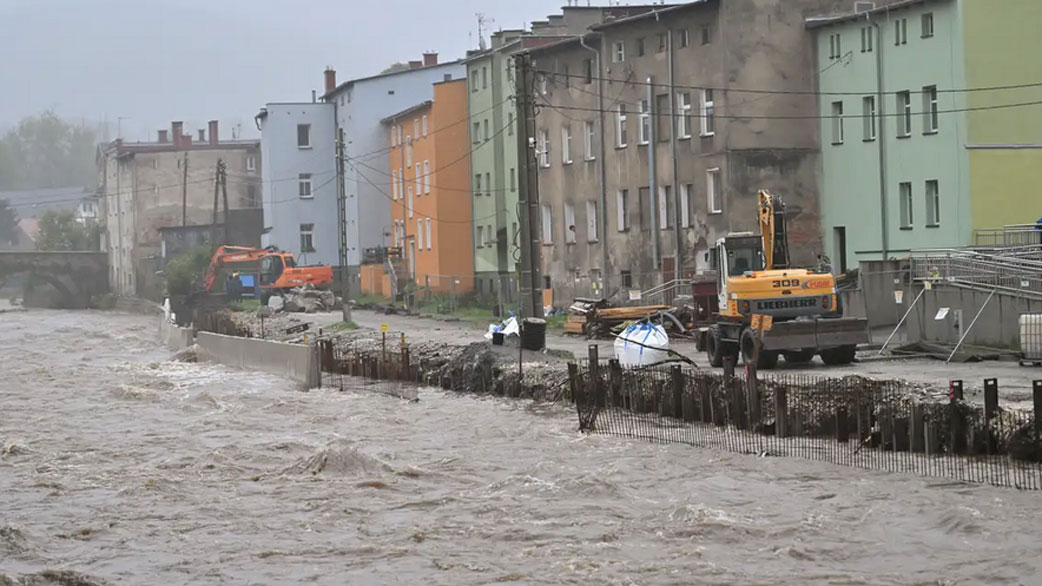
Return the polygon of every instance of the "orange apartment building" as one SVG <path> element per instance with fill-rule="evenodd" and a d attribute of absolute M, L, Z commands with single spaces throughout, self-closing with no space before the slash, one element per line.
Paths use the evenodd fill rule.
<path fill-rule="evenodd" d="M 474 255 L 471 231 L 472 213 L 469 178 L 471 171 L 466 78 L 434 83 L 433 100 L 427 101 L 384 119 L 390 146 L 390 169 L 393 246 L 402 248 L 405 269 L 419 287 L 427 287 L 435 294 L 466 294 L 474 291 Z"/>

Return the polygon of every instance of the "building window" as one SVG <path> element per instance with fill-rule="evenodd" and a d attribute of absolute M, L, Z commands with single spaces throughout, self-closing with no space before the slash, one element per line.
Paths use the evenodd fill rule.
<path fill-rule="evenodd" d="M 678 138 L 683 139 L 690 138 L 692 129 L 691 120 L 692 109 L 691 96 L 690 92 L 678 92 L 678 106 L 679 114 L 677 122 L 677 132 Z"/>
<path fill-rule="evenodd" d="M 406 146 L 405 150 L 406 160 L 405 162 L 407 166 L 412 166 L 412 137 L 407 135 L 406 140 Z"/>
<path fill-rule="evenodd" d="M 836 101 L 831 103 L 832 131 L 832 145 L 838 145 L 844 143 L 843 108 L 843 101 Z"/>
<path fill-rule="evenodd" d="M 837 33 L 829 36 L 830 42 L 830 59 L 837 59 L 842 56 L 841 35 Z"/>
<path fill-rule="evenodd" d="M 475 229 L 476 231 L 475 244 L 477 248 L 484 248 L 484 243 L 483 239 L 484 235 L 484 226 L 478 225 Z"/>
<path fill-rule="evenodd" d="M 636 56 L 641 57 L 645 56 L 646 52 L 646 39 L 642 37 L 637 39 L 635 43 L 635 52 Z"/>
<path fill-rule="evenodd" d="M 549 75 L 545 74 L 540 74 L 537 81 L 538 87 L 538 93 L 544 96 L 548 94 L 548 81 Z"/>
<path fill-rule="evenodd" d="M 625 61 L 625 43 L 622 41 L 617 41 L 613 43 L 613 48 L 612 57 L 613 63 L 620 63 Z"/>
<path fill-rule="evenodd" d="M 246 170 L 251 172 L 256 170 L 256 160 L 255 155 L 249 154 L 246 158 Z"/>
<path fill-rule="evenodd" d="M 424 247 L 424 233 L 423 228 L 424 222 L 422 218 L 417 219 L 417 232 L 416 230 L 417 248 L 418 250 L 422 250 Z"/>
<path fill-rule="evenodd" d="M 671 140 L 672 124 L 672 116 L 667 114 L 671 111 L 670 98 L 669 94 L 660 94 L 655 97 L 656 103 L 656 107 L 655 112 L 659 114 L 655 119 L 657 126 L 657 139 L 661 142 L 668 142 Z"/>
<path fill-rule="evenodd" d="M 570 87 L 570 80 L 571 78 L 569 66 L 568 64 L 564 64 L 562 77 L 563 79 L 563 84 L 566 88 Z"/>
<path fill-rule="evenodd" d="M 584 83 L 588 84 L 592 83 L 594 75 L 594 59 L 585 59 L 584 62 Z"/>
<path fill-rule="evenodd" d="M 571 143 L 572 139 L 571 126 L 569 125 L 562 126 L 562 160 L 563 164 L 571 164 L 573 161 L 571 157 Z"/>
<path fill-rule="evenodd" d="M 311 136 L 310 132 L 311 128 L 311 124 L 297 124 L 297 138 L 298 148 L 311 148 Z"/>
<path fill-rule="evenodd" d="M 660 33 L 658 36 L 658 45 L 657 52 L 662 53 L 666 51 L 667 45 L 667 35 L 664 33 Z"/>
<path fill-rule="evenodd" d="M 481 127 L 480 122 L 473 122 L 472 127 L 472 143 L 477 145 L 480 141 L 481 131 Z"/>
<path fill-rule="evenodd" d="M 539 143 L 539 152 L 540 166 L 544 168 L 550 168 L 550 142 L 548 130 L 540 130 L 539 135 L 540 138 Z"/>
<path fill-rule="evenodd" d="M 679 216 L 681 227 L 686 228 L 691 227 L 691 223 L 692 197 L 693 192 L 691 184 L 681 184 L 680 204 L 681 208 Z"/>
<path fill-rule="evenodd" d="M 486 142 L 490 140 L 490 131 L 489 120 L 485 119 L 483 122 L 484 134 L 484 141 Z"/>
<path fill-rule="evenodd" d="M 487 244 L 491 245 L 498 242 L 498 238 L 493 230 L 491 225 L 486 225 L 486 232 Z"/>
<path fill-rule="evenodd" d="M 617 228 L 619 232 L 627 232 L 630 226 L 628 215 L 628 190 L 622 189 L 617 192 Z"/>
<path fill-rule="evenodd" d="M 908 137 L 911 135 L 912 115 L 910 96 L 910 91 L 904 91 L 896 93 L 897 107 L 897 114 L 898 136 L 900 138 Z"/>
<path fill-rule="evenodd" d="M 414 187 L 410 184 L 407 189 L 407 200 L 406 204 L 407 210 L 407 214 L 409 218 L 413 218 Z"/>
<path fill-rule="evenodd" d="M 639 101 L 639 119 L 640 123 L 638 129 L 638 145 L 647 145 L 650 137 L 650 109 L 649 102 L 646 98 Z"/>
<path fill-rule="evenodd" d="M 711 28 L 708 24 L 701 27 L 701 45 L 707 45 L 711 43 Z"/>
<path fill-rule="evenodd" d="M 404 198 L 404 192 L 405 194 L 404 187 L 405 183 L 404 178 L 404 169 L 400 169 L 398 172 L 398 179 L 399 183 L 398 190 L 398 194 L 399 198 Z"/>
<path fill-rule="evenodd" d="M 674 222 L 674 207 L 672 201 L 672 188 L 668 185 L 659 187 L 659 210 L 660 230 L 672 229 Z"/>
<path fill-rule="evenodd" d="M 574 244 L 576 241 L 576 233 L 575 218 L 574 205 L 570 203 L 564 203 L 564 222 L 565 244 Z"/>
<path fill-rule="evenodd" d="M 513 136 L 514 134 L 514 112 L 508 112 L 508 135 Z"/>
<path fill-rule="evenodd" d="M 475 68 L 470 71 L 470 77 L 469 75 L 471 90 L 473 92 L 477 92 L 479 88 L 478 87 L 478 70 Z"/>
<path fill-rule="evenodd" d="M 423 178 L 421 171 L 421 163 L 417 162 L 415 166 L 414 176 L 414 180 L 417 198 L 418 197 L 423 194 L 422 187 Z"/>
<path fill-rule="evenodd" d="M 480 196 L 482 192 L 482 177 L 481 173 L 476 173 L 474 177 L 474 196 Z"/>
<path fill-rule="evenodd" d="M 298 183 L 299 197 L 301 198 L 308 199 L 313 198 L 312 185 L 312 174 L 298 174 Z"/>
<path fill-rule="evenodd" d="M 903 182 L 899 184 L 900 210 L 900 225 L 902 229 L 912 229 L 914 219 L 913 217 L 912 184 L 909 182 Z"/>
<path fill-rule="evenodd" d="M 595 125 L 593 121 L 586 121 L 584 124 L 584 160 L 589 161 L 593 161 L 596 157 L 594 152 L 595 144 Z"/>
<path fill-rule="evenodd" d="M 587 230 L 588 242 L 598 242 L 597 203 L 593 201 L 586 201 L 586 210 Z"/>
<path fill-rule="evenodd" d="M 938 132 L 939 124 L 938 99 L 937 86 L 925 86 L 922 90 L 924 118 L 924 134 L 933 134 Z"/>
<path fill-rule="evenodd" d="M 428 136 L 428 115 L 424 114 L 422 117 L 422 134 L 424 137 Z"/>
<path fill-rule="evenodd" d="M 861 52 L 864 53 L 873 51 L 873 38 L 874 32 L 872 26 L 861 27 Z"/>
<path fill-rule="evenodd" d="M 707 192 L 708 210 L 710 214 L 718 214 L 723 212 L 723 205 L 720 181 L 720 168 L 707 169 Z"/>
<path fill-rule="evenodd" d="M 310 223 L 305 224 L 300 224 L 300 249 L 301 253 L 309 253 L 315 251 L 314 244 L 314 224 Z"/>
<path fill-rule="evenodd" d="M 685 48 L 689 46 L 690 42 L 689 37 L 689 33 L 688 29 L 682 29 L 677 31 L 676 31 L 680 48 Z"/>
<path fill-rule="evenodd" d="M 643 231 L 650 231 L 650 209 L 649 205 L 650 197 L 650 187 L 641 187 L 638 191 L 638 217 L 640 229 Z"/>
<path fill-rule="evenodd" d="M 512 192 L 516 191 L 516 169 L 511 167 L 510 172 L 510 191 Z"/>
<path fill-rule="evenodd" d="M 617 148 L 625 148 L 627 145 L 627 112 L 625 104 L 619 104 L 618 107 L 616 119 L 616 144 Z"/>
<path fill-rule="evenodd" d="M 703 89 L 701 92 L 701 136 L 711 136 L 715 134 L 714 114 L 715 110 L 713 93 L 713 89 Z"/>
<path fill-rule="evenodd" d="M 633 286 L 632 273 L 628 270 L 622 270 L 620 276 L 621 286 L 625 288 L 629 288 Z"/>
<path fill-rule="evenodd" d="M 488 85 L 487 72 L 487 67 L 482 67 L 481 74 L 482 72 L 481 78 L 482 76 L 482 89 L 487 89 Z"/>
<path fill-rule="evenodd" d="M 426 218 L 426 235 L 427 249 L 432 251 L 432 229 L 431 218 Z"/>
<path fill-rule="evenodd" d="M 485 175 L 485 181 L 486 195 L 490 197 L 492 196 L 492 191 L 493 191 L 491 178 L 491 174 L 487 172 Z"/>
<path fill-rule="evenodd" d="M 420 119 L 418 118 L 413 120 L 413 133 L 412 135 L 418 138 L 421 136 L 420 131 L 421 133 Z"/>
<path fill-rule="evenodd" d="M 552 226 L 552 209 L 550 205 L 544 204 L 542 207 L 542 239 L 544 244 L 553 244 Z"/>
<path fill-rule="evenodd" d="M 934 25 L 933 12 L 921 14 L 921 37 L 924 38 L 934 37 Z"/>
<path fill-rule="evenodd" d="M 895 46 L 903 45 L 907 44 L 907 19 L 903 18 L 894 21 L 895 25 Z"/>
<path fill-rule="evenodd" d="M 867 96 L 863 98 L 863 141 L 873 141 L 876 137 L 876 105 L 874 96 Z"/>
<path fill-rule="evenodd" d="M 398 171 L 393 169 L 392 174 L 392 200 L 397 200 L 399 195 L 398 190 Z"/>
<path fill-rule="evenodd" d="M 423 190 L 425 194 L 430 194 L 431 190 L 430 181 L 430 164 L 428 159 L 423 162 Z"/>
<path fill-rule="evenodd" d="M 927 227 L 936 227 L 940 225 L 940 205 L 939 184 L 937 180 L 927 180 L 925 183 L 926 207 L 927 213 Z"/>
<path fill-rule="evenodd" d="M 398 128 L 396 125 L 392 125 L 391 130 L 391 143 L 392 147 L 396 147 L 398 144 Z"/>

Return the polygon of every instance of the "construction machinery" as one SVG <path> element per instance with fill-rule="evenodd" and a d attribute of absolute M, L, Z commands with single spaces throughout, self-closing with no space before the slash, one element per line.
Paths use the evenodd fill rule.
<path fill-rule="evenodd" d="M 834 276 L 826 269 L 800 269 L 791 267 L 784 204 L 780 198 L 761 189 L 758 193 L 758 221 L 760 233 L 733 233 L 719 240 L 706 256 L 716 273 L 718 313 L 713 323 L 700 331 L 699 348 L 705 350 L 712 366 L 721 366 L 727 356 L 737 361 L 740 355 L 746 363 L 755 363 L 758 368 L 774 368 L 780 355 L 789 363 L 807 363 L 818 354 L 826 365 L 850 364 L 854 359 L 857 345 L 870 341 L 866 318 L 843 318 Z"/>
<path fill-rule="evenodd" d="M 262 304 L 267 304 L 270 297 L 287 293 L 291 289 L 309 284 L 318 289 L 328 289 L 333 283 L 333 267 L 320 265 L 306 266 L 298 266 L 294 255 L 274 247 L 262 248 L 231 246 L 221 246 L 215 252 L 206 273 L 204 285 L 206 293 L 212 293 L 219 283 L 219 276 L 222 272 L 233 271 L 258 275 L 257 286 Z"/>

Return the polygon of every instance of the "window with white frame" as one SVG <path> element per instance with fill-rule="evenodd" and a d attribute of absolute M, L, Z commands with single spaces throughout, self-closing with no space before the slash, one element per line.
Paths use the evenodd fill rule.
<path fill-rule="evenodd" d="M 624 41 L 615 41 L 613 45 L 612 59 L 613 63 L 620 63 L 625 61 L 625 45 Z"/>
<path fill-rule="evenodd" d="M 430 179 L 430 164 L 428 159 L 423 162 L 423 188 L 425 194 L 430 194 L 431 190 Z"/>
<path fill-rule="evenodd" d="M 693 190 L 691 184 L 681 184 L 680 204 L 681 208 L 679 214 L 681 227 L 686 228 L 691 227 L 691 211 L 694 209 L 692 205 Z"/>
<path fill-rule="evenodd" d="M 830 44 L 830 59 L 837 59 L 842 56 L 841 39 L 841 34 L 833 34 L 829 36 Z"/>
<path fill-rule="evenodd" d="M 509 136 L 513 136 L 515 131 L 514 128 L 515 127 L 514 120 L 514 112 L 508 112 L 508 123 L 507 130 Z"/>
<path fill-rule="evenodd" d="M 715 123 L 714 118 L 715 108 L 713 90 L 710 88 L 701 90 L 701 106 L 700 110 L 701 124 L 701 136 L 711 136 L 715 134 Z"/>
<path fill-rule="evenodd" d="M 645 56 L 646 52 L 646 39 L 642 37 L 636 40 L 635 45 L 635 53 L 637 57 L 641 57 Z"/>
<path fill-rule="evenodd" d="M 482 67 L 482 89 L 487 89 L 488 86 L 487 67 Z"/>
<path fill-rule="evenodd" d="M 478 225 L 475 229 L 475 244 L 477 248 L 484 248 L 484 243 L 483 239 L 484 237 L 484 226 Z"/>
<path fill-rule="evenodd" d="M 429 115 L 425 114 L 422 117 L 422 134 L 424 137 L 428 136 L 428 116 Z"/>
<path fill-rule="evenodd" d="M 648 99 L 643 99 L 639 101 L 639 116 L 638 139 L 638 145 L 648 145 L 650 138 L 650 107 Z"/>
<path fill-rule="evenodd" d="M 691 137 L 692 127 L 692 110 L 691 93 L 686 91 L 678 93 L 677 100 L 679 115 L 677 119 L 677 136 L 681 139 L 686 139 Z"/>
<path fill-rule="evenodd" d="M 307 148 L 311 148 L 311 124 L 297 124 L 297 142 L 298 148 L 304 149 Z"/>
<path fill-rule="evenodd" d="M 874 96 L 865 96 L 862 101 L 863 103 L 863 141 L 872 141 L 876 139 L 876 105 Z"/>
<path fill-rule="evenodd" d="M 512 192 L 516 191 L 517 183 L 516 172 L 516 168 L 511 168 L 509 171 L 510 191 Z"/>
<path fill-rule="evenodd" d="M 412 219 L 413 215 L 414 190 L 412 185 L 410 184 L 407 189 L 407 200 L 406 204 L 408 217 Z"/>
<path fill-rule="evenodd" d="M 550 142 L 548 130 L 539 130 L 539 158 L 540 166 L 544 168 L 550 168 Z"/>
<path fill-rule="evenodd" d="M 416 223 L 417 223 L 416 233 L 417 245 L 417 250 L 422 250 L 424 247 L 424 232 L 423 230 L 424 222 L 422 218 L 418 218 Z"/>
<path fill-rule="evenodd" d="M 312 185 L 312 174 L 299 174 L 298 179 L 299 197 L 303 199 L 309 199 L 313 198 Z"/>
<path fill-rule="evenodd" d="M 541 209 L 542 213 L 542 240 L 544 244 L 553 244 L 553 237 L 552 208 L 549 204 L 544 204 Z"/>
<path fill-rule="evenodd" d="M 617 193 L 616 201 L 617 215 L 617 230 L 620 232 L 628 231 L 630 227 L 628 212 L 629 202 L 628 203 L 629 194 L 627 189 L 620 189 Z"/>
<path fill-rule="evenodd" d="M 721 191 L 720 172 L 720 168 L 712 168 L 707 171 L 707 192 L 708 210 L 710 214 L 718 214 L 723 212 L 723 200 Z"/>
<path fill-rule="evenodd" d="M 873 51 L 873 40 L 874 30 L 873 26 L 866 26 L 861 28 L 861 52 L 864 53 Z"/>
<path fill-rule="evenodd" d="M 913 215 L 912 184 L 909 182 L 902 182 L 899 184 L 900 224 L 901 229 L 912 229 L 914 221 Z"/>
<path fill-rule="evenodd" d="M 909 90 L 896 93 L 897 109 L 898 138 L 902 138 L 911 136 L 912 118 L 911 100 Z"/>
<path fill-rule="evenodd" d="M 481 139 L 480 135 L 481 131 L 481 127 L 480 122 L 472 122 L 472 144 L 478 144 Z"/>
<path fill-rule="evenodd" d="M 625 148 L 627 145 L 628 136 L 627 119 L 627 110 L 625 104 L 619 104 L 617 109 L 616 118 L 616 148 Z"/>
<path fill-rule="evenodd" d="M 423 184 L 422 183 L 423 179 L 421 171 L 421 162 L 416 162 L 415 166 L 414 177 L 414 181 L 416 192 L 417 197 L 423 194 L 422 188 Z"/>
<path fill-rule="evenodd" d="M 397 200 L 399 196 L 398 188 L 399 186 L 398 171 L 393 169 L 392 174 L 392 200 Z"/>
<path fill-rule="evenodd" d="M 587 234 L 588 242 L 598 242 L 598 231 L 597 204 L 593 201 L 586 201 L 586 212 Z"/>
<path fill-rule="evenodd" d="M 420 120 L 421 119 L 417 118 L 413 120 L 413 132 L 412 136 L 419 138 L 420 136 Z"/>
<path fill-rule="evenodd" d="M 399 183 L 398 190 L 398 196 L 403 199 L 405 191 L 404 188 L 404 169 L 400 169 L 398 172 L 398 179 Z"/>
<path fill-rule="evenodd" d="M 432 233 L 431 218 L 428 217 L 426 220 L 426 235 L 427 249 L 432 251 Z"/>
<path fill-rule="evenodd" d="M 571 157 L 571 151 L 572 133 L 570 124 L 562 127 L 562 164 L 571 164 L 573 161 Z"/>
<path fill-rule="evenodd" d="M 392 125 L 391 130 L 391 143 L 392 147 L 396 147 L 398 144 L 398 129 L 397 125 Z"/>
<path fill-rule="evenodd" d="M 595 125 L 593 121 L 584 121 L 584 161 L 593 161 L 596 157 L 594 149 L 595 149 Z"/>
<path fill-rule="evenodd" d="M 678 37 L 678 41 L 680 48 L 685 48 L 689 46 L 690 42 L 688 29 L 681 29 L 676 32 Z"/>
<path fill-rule="evenodd" d="M 711 42 L 711 27 L 708 25 L 703 25 L 701 28 L 701 45 L 709 45 Z"/>
<path fill-rule="evenodd" d="M 485 176 L 486 195 L 490 197 L 492 196 L 493 189 L 492 185 L 491 174 L 486 171 Z"/>
<path fill-rule="evenodd" d="M 939 124 L 938 93 L 936 85 L 922 87 L 924 130 L 924 134 L 932 134 L 938 132 Z"/>
<path fill-rule="evenodd" d="M 928 38 L 934 36 L 934 25 L 933 12 L 921 14 L 921 38 Z"/>
<path fill-rule="evenodd" d="M 491 225 L 486 225 L 486 231 L 487 245 L 494 245 L 499 241 Z"/>
<path fill-rule="evenodd" d="M 314 223 L 302 223 L 300 226 L 300 249 L 301 253 L 309 253 L 315 251 L 314 244 Z"/>
<path fill-rule="evenodd" d="M 907 44 L 907 19 L 894 19 L 895 33 L 895 46 Z"/>
<path fill-rule="evenodd" d="M 667 230 L 673 228 L 674 222 L 674 208 L 672 194 L 672 189 L 670 185 L 659 186 L 659 214 L 660 230 Z"/>
<path fill-rule="evenodd" d="M 564 203 L 564 224 L 565 244 L 574 244 L 576 241 L 576 230 L 574 205 L 571 203 Z"/>
<path fill-rule="evenodd" d="M 486 117 L 483 122 L 484 134 L 484 141 L 490 141 L 490 130 L 489 121 Z"/>
<path fill-rule="evenodd" d="M 246 156 L 246 170 L 251 172 L 256 170 L 256 156 L 251 154 Z"/>
<path fill-rule="evenodd" d="M 925 189 L 927 216 L 927 227 L 936 227 L 940 225 L 940 212 L 941 208 L 940 203 L 939 184 L 938 180 L 927 180 L 925 183 Z"/>
<path fill-rule="evenodd" d="M 480 196 L 482 192 L 482 174 L 477 172 L 474 176 L 474 196 Z"/>
<path fill-rule="evenodd" d="M 407 135 L 406 140 L 406 147 L 405 149 L 406 159 L 405 163 L 407 167 L 412 165 L 412 137 Z"/>
<path fill-rule="evenodd" d="M 832 144 L 836 145 L 843 144 L 844 138 L 843 101 L 833 101 L 831 107 Z"/>

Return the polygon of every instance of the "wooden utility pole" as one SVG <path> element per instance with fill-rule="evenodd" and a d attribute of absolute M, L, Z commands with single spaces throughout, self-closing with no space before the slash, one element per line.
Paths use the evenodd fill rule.
<path fill-rule="evenodd" d="M 215 169 L 214 182 L 214 190 L 211 227 L 211 235 L 210 239 L 211 249 L 215 250 L 218 248 L 217 239 L 217 218 L 219 203 L 221 169 L 222 161 L 219 159 Z"/>
<path fill-rule="evenodd" d="M 182 192 L 182 227 L 187 226 L 187 189 L 189 160 L 188 154 L 187 150 L 184 154 L 182 165 L 183 169 Z"/>
<path fill-rule="evenodd" d="M 349 280 L 349 251 L 347 233 L 348 227 L 346 207 L 346 183 L 345 174 L 346 160 L 344 134 L 342 129 L 338 129 L 336 144 L 337 200 L 339 257 L 342 305 L 342 318 L 344 322 L 350 322 L 352 318 L 349 300 L 350 289 Z"/>
<path fill-rule="evenodd" d="M 223 218 L 224 232 L 222 244 L 226 245 L 230 244 L 229 207 L 227 188 L 227 173 L 225 164 L 222 159 L 219 163 L 219 167 L 221 182 L 221 187 L 223 203 Z"/>
<path fill-rule="evenodd" d="M 529 53 L 522 53 L 515 56 L 516 74 L 516 92 L 518 129 L 519 177 L 519 200 L 521 232 L 521 273 L 520 277 L 521 295 L 520 309 L 522 317 L 542 317 L 541 235 L 540 222 L 540 200 L 538 188 L 538 173 L 536 135 L 536 116 L 534 99 L 535 77 Z"/>

